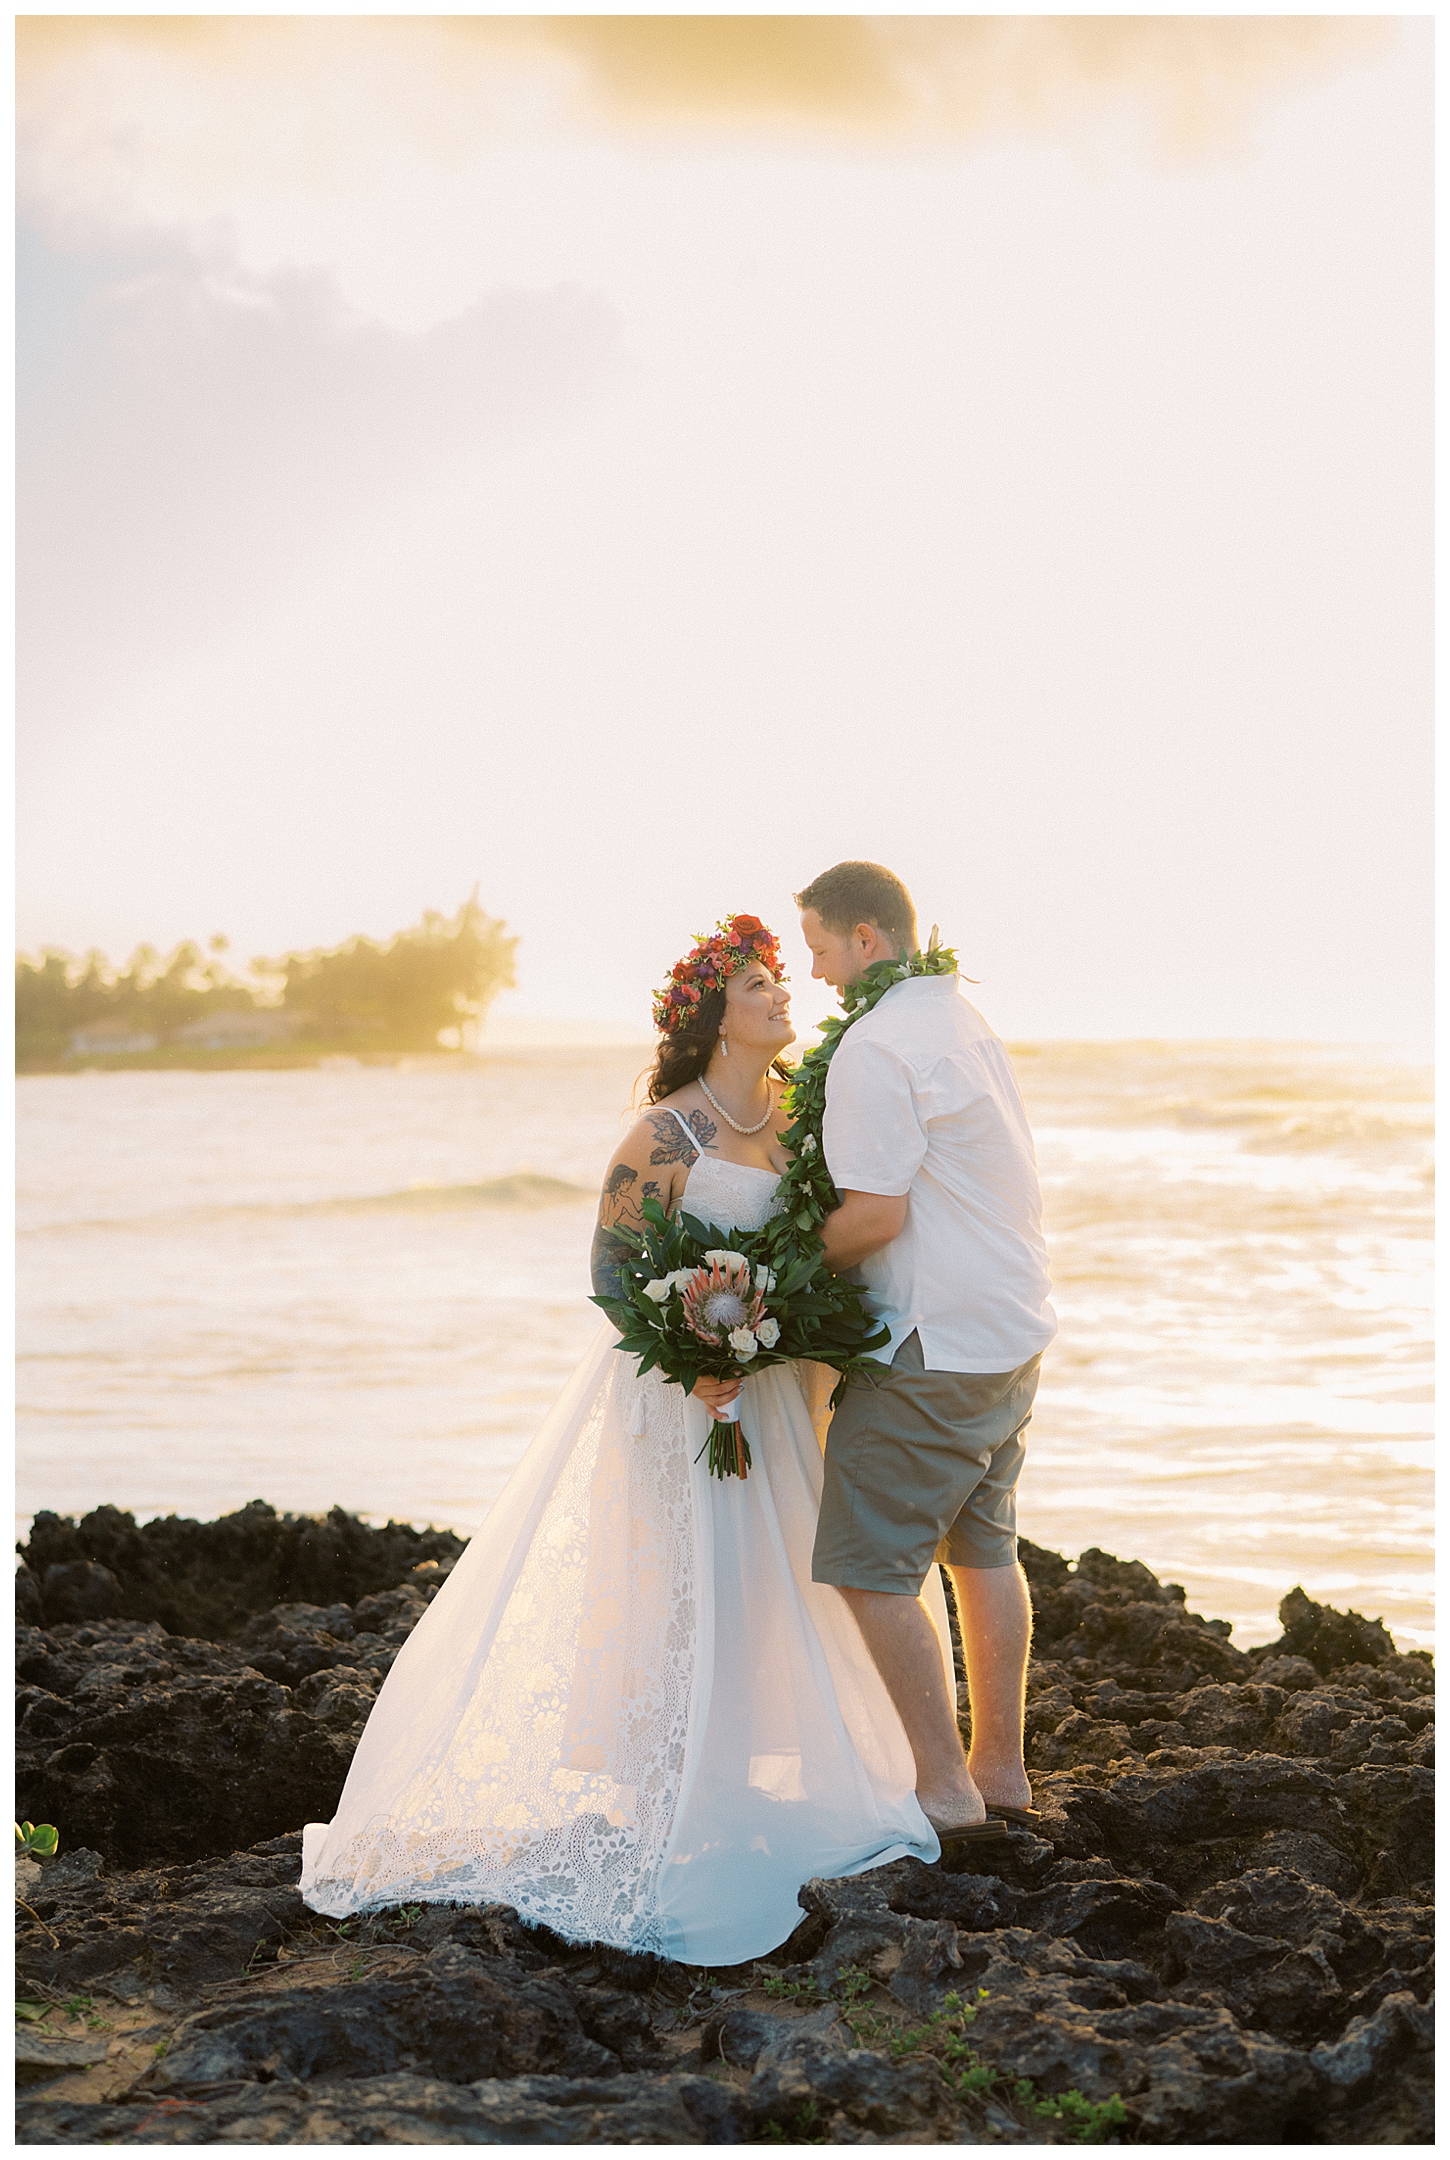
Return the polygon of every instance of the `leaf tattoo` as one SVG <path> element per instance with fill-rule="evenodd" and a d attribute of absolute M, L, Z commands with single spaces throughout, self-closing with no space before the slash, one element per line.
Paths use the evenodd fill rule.
<path fill-rule="evenodd" d="M 692 1148 L 676 1116 L 663 1112 L 651 1115 L 649 1121 L 659 1144 L 651 1151 L 650 1164 L 656 1166 L 679 1161 L 691 1166 L 700 1151 L 713 1145 L 717 1129 L 716 1125 L 702 1110 L 696 1109 L 690 1113 L 686 1121 L 698 1144 Z"/>

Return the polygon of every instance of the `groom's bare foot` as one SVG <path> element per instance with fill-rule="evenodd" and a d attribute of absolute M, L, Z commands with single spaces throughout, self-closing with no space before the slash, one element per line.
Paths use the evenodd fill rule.
<path fill-rule="evenodd" d="M 972 1780 L 985 1805 L 1007 1806 L 1024 1810 L 1032 1807 L 1032 1789 L 1022 1763 L 992 1763 L 974 1757 L 968 1762 Z"/>

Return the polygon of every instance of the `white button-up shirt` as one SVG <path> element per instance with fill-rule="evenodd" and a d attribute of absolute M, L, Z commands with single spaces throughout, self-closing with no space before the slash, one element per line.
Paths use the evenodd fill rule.
<path fill-rule="evenodd" d="M 1014 1370 L 1046 1347 L 1056 1334 L 1033 1143 L 1020 1093 L 1006 1048 L 949 977 L 925 977 L 898 983 L 842 1037 L 828 1071 L 823 1138 L 826 1159 L 837 1188 L 909 1197 L 902 1232 L 855 1270 L 871 1311 L 891 1328 L 890 1345 L 874 1354 L 886 1362 L 915 1329 L 927 1370 L 998 1373 Z"/>

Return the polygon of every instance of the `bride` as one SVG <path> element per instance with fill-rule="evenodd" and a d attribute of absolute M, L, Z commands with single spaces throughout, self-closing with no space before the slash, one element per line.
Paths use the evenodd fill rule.
<path fill-rule="evenodd" d="M 911 1748 L 844 1598 L 810 1578 L 821 1483 L 821 1440 L 813 1414 L 834 1377 L 816 1368 L 779 1364 L 736 1383 L 701 1380 L 690 1399 L 654 1370 L 641 1379 L 606 1321 L 489 1515 L 393 1664 L 360 1742 L 333 1822 L 306 1826 L 301 1891 L 311 1908 L 335 1916 L 407 1902 L 504 1903 L 562 1935 L 701 1965 L 737 1965 L 778 1947 L 801 1920 L 797 1889 L 810 1878 L 854 1875 L 907 1855 L 933 1862 L 941 1848 L 915 1797 Z M 655 1003 L 660 1040 L 645 1109 L 605 1173 L 592 1261 L 596 1290 L 612 1291 L 620 1244 L 649 1195 L 723 1229 L 763 1226 L 785 1165 L 782 1051 L 795 1039 L 775 938 L 754 917 L 735 916 L 679 963 Z M 746 1480 L 711 1480 L 700 1457 L 713 1412 L 736 1396 L 753 1463 Z M 954 1685 L 939 1571 L 923 1590 Z"/>

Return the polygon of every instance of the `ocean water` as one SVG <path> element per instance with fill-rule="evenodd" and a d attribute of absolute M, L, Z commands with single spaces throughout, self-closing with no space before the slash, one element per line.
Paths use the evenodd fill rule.
<path fill-rule="evenodd" d="M 105 1073 L 19 1080 L 19 1532 L 40 1507 L 77 1515 L 98 1504 L 209 1517 L 259 1496 L 290 1510 L 347 1509 L 470 1530 L 480 1522 L 598 1323 L 586 1277 L 595 1192 L 624 1122 L 643 1048 L 512 1050 L 457 1065 L 428 1061 L 283 1072 Z M 1184 1585 L 1194 1608 L 1229 1618 L 1242 1647 L 1274 1636 L 1276 1603 L 1289 1587 L 1385 1618 L 1403 1648 L 1431 1644 L 1431 1092 L 1427 1069 L 1359 1049 L 1274 1044 L 1088 1043 L 1012 1047 L 1036 1136 L 1061 1333 L 1045 1359 L 1019 1508 L 1024 1534 L 1070 1554 L 1098 1544 Z"/>

